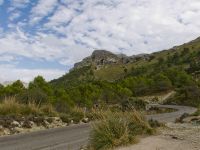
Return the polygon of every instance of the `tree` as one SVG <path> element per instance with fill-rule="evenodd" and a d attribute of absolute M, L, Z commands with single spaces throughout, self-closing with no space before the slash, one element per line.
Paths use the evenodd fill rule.
<path fill-rule="evenodd" d="M 155 76 L 154 75 L 153 82 L 153 86 L 155 90 L 159 92 L 164 91 L 170 90 L 172 87 L 171 81 L 170 81 L 168 77 L 163 74 L 159 73 L 161 74 L 159 74 Z"/>
<path fill-rule="evenodd" d="M 14 96 L 18 94 L 19 94 L 25 90 L 25 88 L 23 84 L 20 80 L 18 80 L 16 81 L 10 85 L 8 85 L 2 89 L 2 95 L 5 96 Z"/>
<path fill-rule="evenodd" d="M 35 89 L 28 89 L 17 95 L 17 99 L 21 102 L 27 104 L 32 103 L 36 103 L 34 104 L 40 105 L 46 103 L 50 102 L 49 101 L 49 98 L 47 94 L 38 88 L 33 88 Z"/>
<path fill-rule="evenodd" d="M 74 102 L 70 99 L 70 97 L 64 89 L 56 89 L 54 94 L 56 98 L 54 103 L 55 107 L 58 112 L 62 112 L 66 113 L 69 112 L 70 107 L 74 106 Z"/>
<path fill-rule="evenodd" d="M 47 82 L 45 80 L 42 76 L 37 76 L 33 81 L 29 83 L 29 85 L 28 89 L 31 90 L 40 91 L 48 96 L 48 102 L 52 102 L 51 103 L 54 101 L 53 94 L 53 90 L 50 84 Z"/>

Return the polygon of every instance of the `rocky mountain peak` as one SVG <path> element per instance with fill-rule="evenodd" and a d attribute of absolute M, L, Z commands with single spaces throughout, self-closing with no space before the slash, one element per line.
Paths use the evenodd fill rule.
<path fill-rule="evenodd" d="M 113 64 L 125 64 L 127 63 L 132 62 L 136 59 L 135 58 L 129 57 L 123 54 L 115 54 L 109 51 L 105 50 L 95 50 L 91 55 L 91 56 L 85 58 L 80 62 L 79 62 L 74 65 L 74 69 L 83 68 L 81 67 L 88 66 L 95 66 L 95 67 L 97 70 L 103 67 L 106 67 L 106 65 Z"/>

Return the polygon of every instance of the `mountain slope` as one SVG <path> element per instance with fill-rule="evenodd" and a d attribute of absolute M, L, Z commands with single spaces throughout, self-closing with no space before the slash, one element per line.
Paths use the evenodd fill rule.
<path fill-rule="evenodd" d="M 84 59 L 80 62 L 75 64 L 73 69 L 67 74 L 65 75 L 60 79 L 52 81 L 54 83 L 61 80 L 66 80 L 65 83 L 68 80 L 73 80 L 72 77 L 76 80 L 81 79 L 85 79 L 93 77 L 95 79 L 113 81 L 123 78 L 135 68 L 141 67 L 150 66 L 159 62 L 160 61 L 166 60 L 168 59 L 172 61 L 171 64 L 175 66 L 181 66 L 188 67 L 191 62 L 189 59 L 198 59 L 197 57 L 193 56 L 195 52 L 197 52 L 196 53 L 200 51 L 200 38 L 197 38 L 197 39 L 185 44 L 178 46 L 176 46 L 168 50 L 164 50 L 159 52 L 157 52 L 150 54 L 145 54 L 133 56 L 127 56 L 123 54 L 117 55 L 105 50 L 97 50 L 92 53 L 92 55 Z M 180 62 L 175 62 L 178 60 Z M 182 59 L 184 60 L 179 60 Z"/>

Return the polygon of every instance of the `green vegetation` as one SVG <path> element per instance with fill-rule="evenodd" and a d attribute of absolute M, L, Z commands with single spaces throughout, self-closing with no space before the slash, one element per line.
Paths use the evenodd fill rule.
<path fill-rule="evenodd" d="M 117 109 L 125 111 L 135 108 L 133 109 L 141 110 L 145 108 L 146 103 L 137 97 L 148 95 L 153 95 L 174 90 L 176 91 L 176 95 L 165 103 L 185 105 L 198 106 L 200 105 L 200 66 L 200 38 L 189 43 L 176 47 L 172 49 L 154 53 L 148 56 L 148 59 L 138 57 L 132 62 L 128 62 L 124 64 L 108 64 L 104 67 L 97 69 L 93 65 L 75 69 L 72 70 L 61 78 L 54 80 L 50 82 L 46 82 L 44 78 L 40 76 L 36 77 L 29 85 L 26 89 L 23 84 L 23 83 L 19 80 L 10 85 L 4 86 L 0 84 L 0 104 L 6 103 L 3 100 L 10 97 L 15 97 L 17 103 L 21 105 L 26 105 L 35 104 L 38 108 L 47 105 L 52 107 L 58 114 L 63 114 L 63 118 L 71 118 L 72 114 L 76 116 L 80 119 L 82 115 L 78 113 L 71 113 L 77 107 L 81 109 L 86 107 L 87 111 L 91 111 L 94 107 L 102 108 L 103 107 L 112 107 L 112 109 Z"/>
<path fill-rule="evenodd" d="M 9 98 L 6 98 L 0 105 L 0 115 L 3 116 L 10 116 L 14 115 L 23 116 L 31 116 L 29 115 L 38 116 L 46 115 L 51 116 L 56 116 L 57 114 L 51 105 L 47 105 L 39 107 L 34 103 L 30 103 L 26 105 L 18 102 L 17 103 L 16 99 L 13 97 Z"/>
<path fill-rule="evenodd" d="M 91 142 L 90 148 L 95 150 L 112 149 L 112 148 L 121 146 L 126 145 L 137 142 L 137 136 L 139 135 L 152 134 L 153 130 L 145 120 L 143 116 L 137 112 L 136 111 L 124 112 L 113 112 L 107 111 L 109 112 L 104 112 L 101 116 L 100 120 L 93 124 L 93 126 L 92 133 L 90 138 Z"/>
<path fill-rule="evenodd" d="M 197 110 L 193 115 L 198 116 L 200 115 L 200 105 Z"/>

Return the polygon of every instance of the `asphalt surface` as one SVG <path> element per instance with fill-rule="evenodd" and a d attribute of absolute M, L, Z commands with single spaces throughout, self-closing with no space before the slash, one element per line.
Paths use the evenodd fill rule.
<path fill-rule="evenodd" d="M 197 111 L 197 109 L 193 107 L 186 106 L 170 105 L 154 105 L 152 104 L 151 106 L 162 108 L 169 108 L 177 110 L 177 111 L 172 112 L 168 113 L 157 114 L 145 116 L 148 117 L 146 118 L 150 120 L 151 119 L 156 120 L 160 122 L 166 123 L 167 122 L 173 122 L 178 118 L 185 113 L 191 114 Z"/>
<path fill-rule="evenodd" d="M 75 125 L 67 127 L 62 128 L 52 129 L 24 134 L 0 137 L 0 150 L 76 150 L 80 149 L 81 146 L 86 144 L 88 140 L 90 132 L 90 125 L 88 124 L 83 124 L 79 125 Z M 186 113 L 190 114 L 196 111 L 196 109 L 192 107 L 183 106 L 165 105 L 155 105 L 153 106 L 159 107 L 172 108 L 178 110 L 176 112 L 160 114 L 152 115 L 147 116 L 147 119 L 152 119 L 157 120 L 163 122 L 170 122 L 175 121 L 175 119 L 179 117 L 183 114 Z"/>

